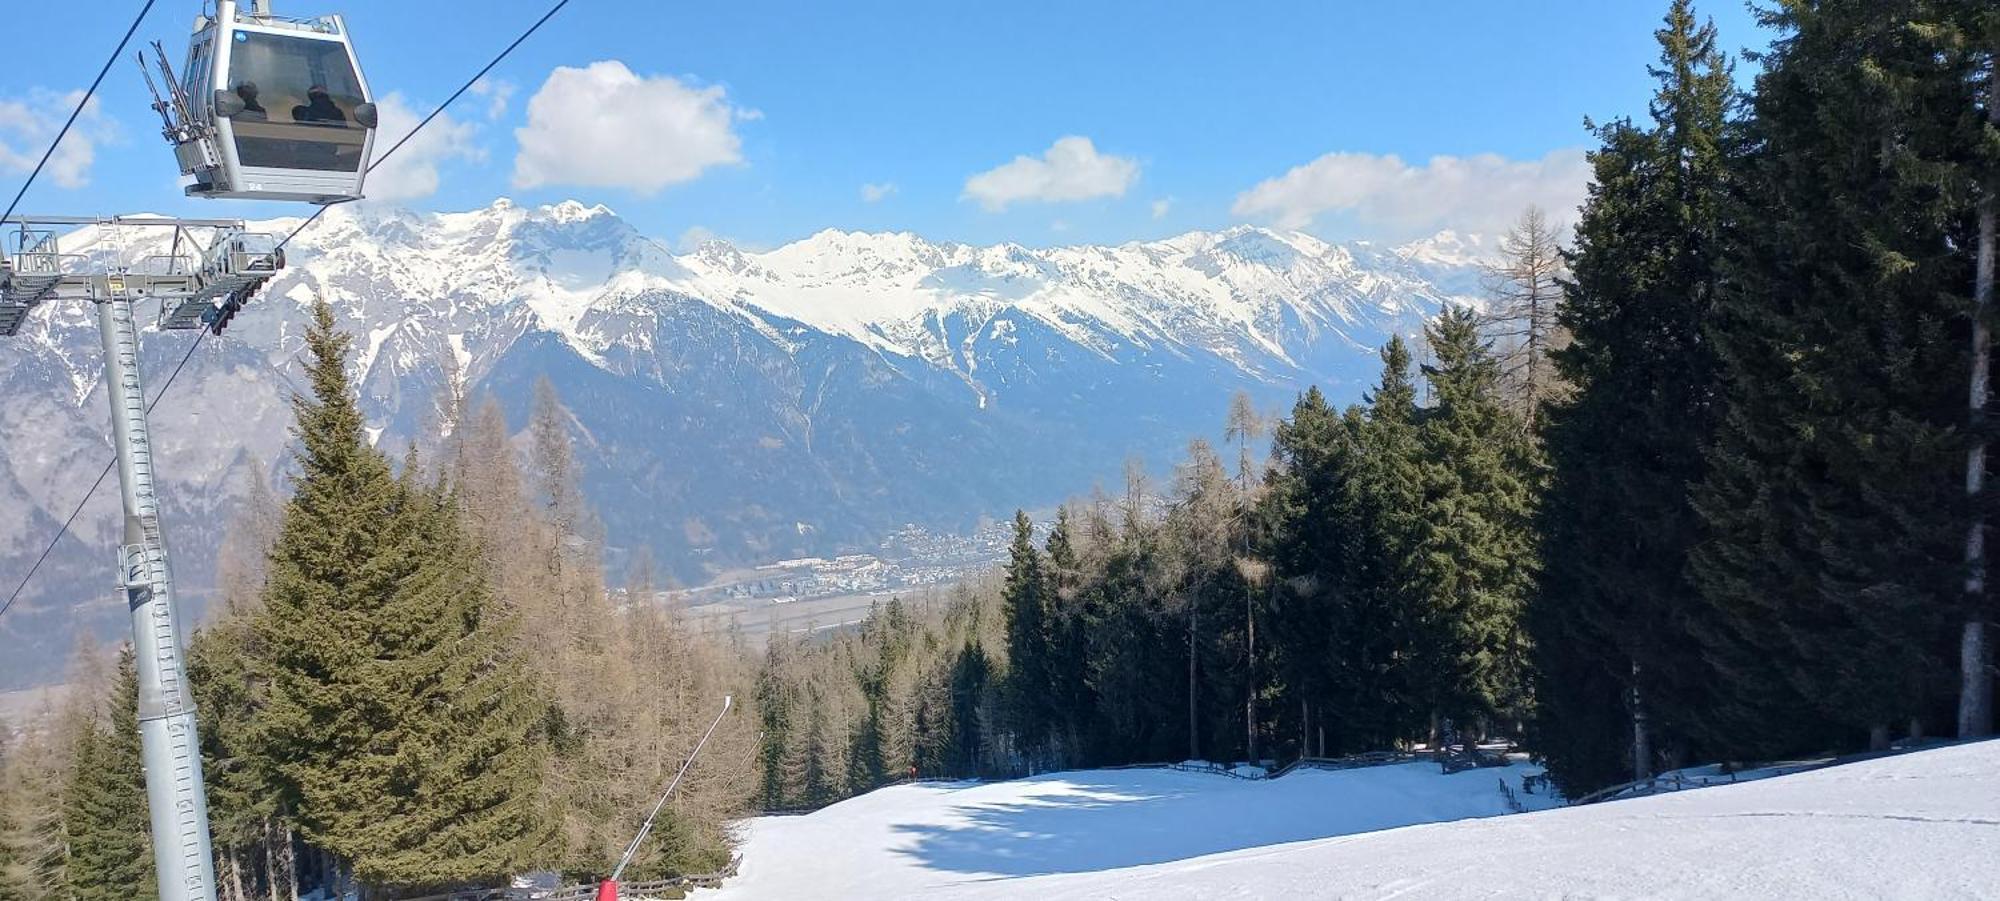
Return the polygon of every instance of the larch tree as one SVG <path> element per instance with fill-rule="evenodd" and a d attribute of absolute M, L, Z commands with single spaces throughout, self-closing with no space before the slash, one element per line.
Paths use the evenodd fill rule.
<path fill-rule="evenodd" d="M 1268 583 L 1268 564 L 1253 555 L 1254 530 L 1251 521 L 1257 498 L 1255 493 L 1256 473 L 1251 447 L 1265 432 L 1266 424 L 1247 392 L 1240 391 L 1233 395 L 1225 429 L 1225 441 L 1236 443 L 1238 450 L 1238 499 L 1235 517 L 1241 545 L 1237 563 L 1244 581 L 1244 713 L 1246 758 L 1255 763 L 1259 758 L 1257 743 L 1259 724 L 1257 702 L 1260 686 L 1257 670 L 1256 627 L 1259 589 Z"/>
<path fill-rule="evenodd" d="M 0 736 L 0 901 L 32 901 L 61 896 L 67 847 L 63 839 L 63 797 L 70 777 L 68 748 L 62 747 L 67 737 L 56 711 L 45 707 L 36 716 L 50 728 L 26 731 L 13 741 Z"/>
<path fill-rule="evenodd" d="M 1559 375 L 1550 361 L 1550 353 L 1565 342 L 1557 311 L 1563 294 L 1562 280 L 1566 273 L 1562 249 L 1562 227 L 1550 219 L 1540 207 L 1529 206 L 1499 242 L 1500 259 L 1487 268 L 1484 282 L 1492 304 L 1483 316 L 1482 331 L 1496 342 L 1500 383 L 1513 410 L 1522 421 L 1532 425 L 1539 419 L 1541 405 L 1559 395 Z"/>

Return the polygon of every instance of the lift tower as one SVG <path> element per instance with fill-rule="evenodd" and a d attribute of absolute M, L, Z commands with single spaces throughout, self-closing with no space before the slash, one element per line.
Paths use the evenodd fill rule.
<path fill-rule="evenodd" d="M 117 582 L 131 614 L 139 694 L 138 717 L 160 901 L 214 901 L 217 892 L 193 697 L 185 674 L 185 637 L 176 610 L 167 544 L 162 528 L 154 479 L 156 464 L 139 364 L 140 333 L 134 310 L 144 300 L 159 300 L 158 328 L 217 330 L 284 266 L 283 253 L 275 236 L 246 232 L 242 221 L 133 218 L 21 217 L 0 222 L 7 240 L 0 262 L 0 338 L 18 334 L 34 307 L 53 302 L 76 301 L 94 303 L 104 357 L 104 369 L 123 510 L 123 533 L 117 559 Z M 139 260 L 61 252 L 59 229 L 97 226 L 100 243 L 123 228 L 172 229 L 172 251 Z M 195 239 L 203 231 L 210 237 L 205 245 Z"/>

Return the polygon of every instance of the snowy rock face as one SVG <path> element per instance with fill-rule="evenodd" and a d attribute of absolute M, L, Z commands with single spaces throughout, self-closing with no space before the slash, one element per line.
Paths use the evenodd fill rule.
<path fill-rule="evenodd" d="M 289 247 L 289 266 L 223 335 L 198 348 L 155 418 L 168 523 L 185 595 L 198 607 L 212 578 L 214 549 L 253 466 L 281 475 L 309 305 L 323 296 L 353 337 L 354 374 L 372 430 L 385 450 L 434 443 L 440 392 L 453 370 L 524 426 L 537 379 L 548 377 L 572 409 L 587 491 L 600 509 L 614 555 L 644 544 L 688 581 L 720 566 L 867 546 L 887 528 L 910 522 L 946 528 L 1087 491 L 1136 455 L 1161 466 L 1195 435 L 1217 435 L 1229 395 L 1243 389 L 1274 412 L 1312 383 L 1338 401 L 1355 400 L 1377 372 L 1375 350 L 1392 332 L 1410 333 L 1447 302 L 1475 302 L 1479 243 L 1452 234 L 1398 248 L 1329 244 L 1305 235 L 1243 227 L 1152 242 L 1048 249 L 935 243 L 913 235 L 827 232 L 760 254 L 714 241 L 677 256 L 601 206 L 520 207 L 503 200 L 485 209 L 444 215 L 336 207 Z M 0 344 L 0 573 L 22 573 L 108 458 L 101 369 L 91 311 L 75 305 L 37 310 L 21 336 Z M 36 642 L 52 670 L 78 621 L 111 635 L 124 615 L 107 590 L 116 525 L 115 491 L 102 490 L 1 631 Z M 167 250 L 165 234 L 84 230 L 65 239 L 64 251 L 135 259 Z M 182 359 L 193 332 L 148 333 L 144 360 L 150 390 Z M 0 661 L 0 687 L 19 680 L 19 664 Z M 282 234 L 297 219 L 258 226 Z"/>

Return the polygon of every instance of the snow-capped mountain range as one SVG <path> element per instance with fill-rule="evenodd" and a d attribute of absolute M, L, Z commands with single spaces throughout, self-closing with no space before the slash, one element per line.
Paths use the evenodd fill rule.
<path fill-rule="evenodd" d="M 184 594 L 198 603 L 211 577 L 214 549 L 251 468 L 281 473 L 306 319 L 314 297 L 325 297 L 355 338 L 354 372 L 375 437 L 386 447 L 433 441 L 439 392 L 453 369 L 524 427 L 536 380 L 547 376 L 572 410 L 587 491 L 601 512 L 613 555 L 644 545 L 685 580 L 734 564 L 862 547 L 905 521 L 949 528 L 1085 492 L 1136 456 L 1163 466 L 1194 436 L 1217 436 L 1229 396 L 1242 389 L 1275 412 L 1311 383 L 1340 401 L 1354 400 L 1377 373 L 1375 350 L 1393 332 L 1409 333 L 1448 302 L 1476 303 L 1486 241 L 1447 233 L 1402 247 L 1328 243 L 1304 234 L 1247 227 L 1118 245 L 1041 249 L 934 242 L 906 233 L 825 232 L 763 253 L 712 241 L 678 255 L 602 207 L 569 202 L 532 209 L 501 200 L 482 210 L 439 214 L 336 207 L 288 247 L 289 266 L 227 330 L 199 347 L 154 419 L 168 522 Z M 0 574 L 22 573 L 109 457 L 101 366 L 91 311 L 75 305 L 41 307 L 16 338 L 0 340 Z M 57 666 L 75 623 L 115 632 L 123 617 L 108 591 L 116 491 L 101 490 L 1 632 L 32 639 Z M 164 229 L 82 230 L 64 239 L 63 251 L 134 260 L 167 250 Z M 185 353 L 193 332 L 149 332 L 144 357 L 150 392 Z M 0 662 L 0 687 L 21 681 L 22 665 Z M 283 234 L 297 219 L 258 225 Z"/>

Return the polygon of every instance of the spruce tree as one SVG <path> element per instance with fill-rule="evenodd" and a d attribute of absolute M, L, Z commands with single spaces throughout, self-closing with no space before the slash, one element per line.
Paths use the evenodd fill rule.
<path fill-rule="evenodd" d="M 1715 301 L 1726 191 L 1729 187 L 1728 118 L 1735 86 L 1712 25 L 1699 22 L 1688 0 L 1675 0 L 1656 35 L 1661 49 L 1649 126 L 1615 121 L 1595 130 L 1601 145 L 1591 156 L 1594 178 L 1577 232 L 1559 319 L 1571 342 L 1553 353 L 1557 373 L 1574 391 L 1549 406 L 1543 432 L 1552 478 L 1542 511 L 1542 583 L 1527 614 L 1536 649 L 1538 708 L 1535 741 L 1562 787 L 1574 795 L 1651 772 L 1653 744 L 1687 750 L 1689 721 L 1710 703 L 1716 688 L 1689 625 L 1709 615 L 1687 578 L 1687 554 L 1703 531 L 1688 496 L 1704 474 L 1703 451 L 1714 428 L 1715 360 L 1703 333 Z"/>
<path fill-rule="evenodd" d="M 63 831 L 67 844 L 64 881 L 69 897 L 79 901 L 128 901 L 158 897 L 137 717 L 138 693 L 136 665 L 129 645 L 120 650 L 115 679 L 101 719 L 90 720 L 76 737 L 63 804 Z"/>
<path fill-rule="evenodd" d="M 320 303 L 306 336 L 311 397 L 295 397 L 298 477 L 272 552 L 264 609 L 255 626 L 256 664 L 270 681 L 252 742 L 272 770 L 277 802 L 309 842 L 342 858 L 365 884 L 423 886 L 495 879 L 525 862 L 544 838 L 534 804 L 541 752 L 535 733 L 546 706 L 512 652 L 507 623 L 490 604 L 480 555 L 459 529 L 457 507 L 438 491 L 396 478 L 382 455 L 368 445 L 344 368 L 349 338 L 335 329 L 330 309 Z"/>
<path fill-rule="evenodd" d="M 307 841 L 352 860 L 367 849 L 343 833 L 343 824 L 376 813 L 384 800 L 379 786 L 345 785 L 340 776 L 346 763 L 362 758 L 397 721 L 357 678 L 357 670 L 374 655 L 369 636 L 381 631 L 382 613 L 407 570 L 387 565 L 392 528 L 402 526 L 400 489 L 385 460 L 364 441 L 362 414 L 354 402 L 344 367 L 350 339 L 335 328 L 329 307 L 319 304 L 307 334 L 309 395 L 294 396 L 297 477 L 271 555 L 264 610 L 255 623 L 258 665 L 268 672 L 268 695 L 253 738 L 259 756 L 272 765 L 277 802 Z"/>
<path fill-rule="evenodd" d="M 1175 581 L 1165 560 L 1170 556 L 1158 529 L 1143 517 L 1141 483 L 1135 478 L 1129 487 L 1122 520 L 1103 557 L 1096 584 L 1088 589 L 1100 593 L 1104 614 L 1091 635 L 1091 687 L 1097 703 L 1096 725 L 1088 741 L 1093 759 L 1109 763 L 1168 760 L 1186 753 L 1187 710 L 1184 693 L 1171 687 L 1186 684 L 1185 618 L 1171 609 L 1166 600 Z"/>
<path fill-rule="evenodd" d="M 1356 461 L 1350 430 L 1315 386 L 1298 398 L 1289 416 L 1273 429 L 1273 466 L 1260 513 L 1267 544 L 1266 554 L 1280 577 L 1271 604 L 1271 638 L 1276 674 L 1293 702 L 1279 706 L 1281 721 L 1299 732 L 1298 754 L 1313 753 L 1308 711 L 1350 691 L 1336 672 L 1340 661 L 1331 643 L 1345 632 L 1360 544 L 1350 502 Z"/>
<path fill-rule="evenodd" d="M 463 535 L 456 502 L 442 489 L 405 484 L 407 529 L 397 530 L 412 566 L 386 610 L 375 658 L 357 675 L 396 708 L 398 743 L 342 768 L 358 782 L 382 781 L 389 804 L 379 820 L 351 822 L 356 834 L 373 846 L 356 860 L 356 875 L 373 884 L 411 886 L 467 884 L 501 879 L 540 859 L 552 838 L 539 790 L 547 749 L 542 731 L 548 706 L 544 691 L 525 669 L 513 643 L 513 623 L 494 606 L 479 556 Z"/>
<path fill-rule="evenodd" d="M 801 798 L 805 806 L 815 808 L 832 803 L 842 797 L 835 774 L 840 756 L 834 750 L 825 695 L 815 686 L 808 694 L 809 700 L 805 725 L 805 765 L 802 775 Z"/>
<path fill-rule="evenodd" d="M 1700 637 L 1731 690 L 1714 706 L 1704 729 L 1713 739 L 1767 753 L 1840 743 L 1886 743 L 1890 727 L 1922 717 L 1949 697 L 1968 508 L 1963 495 L 1965 373 L 1974 233 L 1970 174 L 1983 134 L 1975 97 L 1978 53 L 1948 19 L 1951 4 L 1890 0 L 1884 2 L 1786 3 L 1766 15 L 1783 33 L 1765 57 L 1750 118 L 1738 223 L 1708 334 L 1716 348 L 1725 409 L 1696 503 L 1709 534 L 1690 559 L 1699 589 L 1724 622 Z"/>
<path fill-rule="evenodd" d="M 252 614 L 231 608 L 192 636 L 188 656 L 188 676 L 196 698 L 212 835 L 218 861 L 218 878 L 231 886 L 241 881 L 243 872 L 254 867 L 250 859 L 251 850 L 261 844 L 278 812 L 273 774 L 254 744 L 254 728 L 260 705 L 260 679 L 254 666 L 256 658 L 251 646 Z"/>
<path fill-rule="evenodd" d="M 1345 481 L 1357 549 L 1350 564 L 1354 588 L 1351 674 L 1359 749 L 1379 748 L 1405 736 L 1430 713 L 1414 697 L 1415 674 L 1405 664 L 1415 638 L 1423 633 L 1425 604 L 1421 579 L 1425 489 L 1423 465 L 1425 450 L 1421 437 L 1411 357 L 1400 336 L 1393 336 L 1381 353 L 1382 375 L 1358 414 L 1350 415 L 1348 429 L 1355 434 L 1355 475 Z"/>
<path fill-rule="evenodd" d="M 1095 701 L 1089 685 L 1089 651 L 1091 630 L 1102 614 L 1098 604 L 1099 594 L 1084 587 L 1083 564 L 1077 546 L 1071 512 L 1067 506 L 1059 509 L 1057 519 L 1045 543 L 1044 572 L 1049 609 L 1049 665 L 1052 694 L 1052 731 L 1074 763 L 1082 752 L 1083 740 L 1095 715 Z"/>
<path fill-rule="evenodd" d="M 1007 692 L 1011 726 L 1019 749 L 1032 755 L 1044 753 L 1051 735 L 1054 716 L 1051 693 L 1054 683 L 1050 636 L 1049 583 L 1041 553 L 1033 542 L 1033 526 L 1025 512 L 1017 511 L 1002 602 L 1008 637 Z"/>
<path fill-rule="evenodd" d="M 768 641 L 763 664 L 758 673 L 756 696 L 761 728 L 761 738 L 758 755 L 759 778 L 758 802 L 766 811 L 787 807 L 794 791 L 787 769 L 791 743 L 797 739 L 793 734 L 796 700 L 787 669 L 790 645 L 782 636 L 774 636 Z"/>
<path fill-rule="evenodd" d="M 967 777 L 978 775 L 981 770 L 979 762 L 985 739 L 979 708 L 987 692 L 992 670 L 991 661 L 981 646 L 968 640 L 954 660 L 951 672 L 950 691 L 952 735 L 948 765 L 952 774 Z"/>
<path fill-rule="evenodd" d="M 1518 616 L 1535 577 L 1533 517 L 1538 475 L 1535 454 L 1520 421 L 1505 409 L 1498 389 L 1499 367 L 1479 333 L 1477 317 L 1466 309 L 1447 310 L 1426 329 L 1437 364 L 1426 370 L 1436 403 L 1422 421 L 1424 505 L 1417 579 L 1422 593 L 1417 651 L 1419 696 L 1437 713 L 1470 726 L 1475 719 L 1513 719 L 1524 714 L 1525 643 Z"/>

